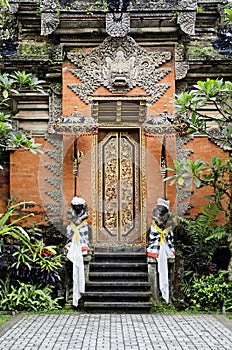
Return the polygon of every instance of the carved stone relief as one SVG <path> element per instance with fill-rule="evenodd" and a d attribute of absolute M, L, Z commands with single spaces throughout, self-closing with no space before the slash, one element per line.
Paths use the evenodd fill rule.
<path fill-rule="evenodd" d="M 189 68 L 189 64 L 185 61 L 185 49 L 184 45 L 180 44 L 177 44 L 175 48 L 175 78 L 176 80 L 180 80 L 186 77 Z"/>
<path fill-rule="evenodd" d="M 54 189 L 47 190 L 45 189 L 44 194 L 45 194 L 44 198 L 46 211 L 48 217 L 50 221 L 54 223 L 58 223 L 62 222 L 63 218 L 63 151 L 63 143 L 62 136 L 49 134 L 49 132 L 53 132 L 52 124 L 59 118 L 62 112 L 62 98 L 61 91 L 53 89 L 51 94 L 49 106 L 50 110 L 49 111 L 50 119 L 48 125 L 48 133 L 46 136 L 47 143 L 45 148 L 45 152 L 43 166 L 50 172 L 50 176 L 46 177 L 41 180 L 46 182 Z M 44 188 L 47 188 L 46 184 Z"/>
<path fill-rule="evenodd" d="M 57 11 L 58 9 L 57 4 L 55 0 L 40 0 L 41 21 L 41 35 L 46 35 L 50 34 L 55 31 L 55 30 L 59 24 L 60 21 L 59 16 Z"/>
<path fill-rule="evenodd" d="M 113 37 L 123 37 L 129 33 L 130 31 L 130 15 L 127 13 L 120 14 L 121 17 L 120 20 L 115 20 L 115 15 L 117 15 L 118 14 L 107 13 L 106 16 L 106 30 L 107 34 Z"/>
<path fill-rule="evenodd" d="M 195 33 L 196 11 L 197 13 L 197 0 L 180 0 L 180 3 L 179 3 L 181 11 L 179 13 L 177 20 L 177 22 L 180 26 L 181 30 L 185 33 L 189 35 L 194 35 Z"/>
<path fill-rule="evenodd" d="M 59 119 L 62 113 L 62 96 L 61 89 L 57 89 L 55 86 L 51 86 L 51 89 L 52 93 L 49 98 L 49 116 L 50 116 L 48 124 L 48 133 L 54 134 L 54 125 Z"/>
<path fill-rule="evenodd" d="M 177 186 L 177 215 L 182 216 L 186 213 L 186 211 L 192 207 L 191 203 L 189 203 L 189 201 L 186 202 L 189 198 L 193 192 L 191 189 L 187 189 L 182 186 Z M 177 135 L 176 138 L 176 158 L 179 162 L 180 161 L 187 158 L 192 152 L 193 154 L 193 150 L 189 149 L 184 149 L 183 146 L 190 141 L 191 137 L 181 137 Z"/>
<path fill-rule="evenodd" d="M 156 84 L 172 70 L 169 68 L 159 68 L 165 63 L 171 60 L 171 52 L 166 51 L 160 52 L 149 52 L 139 46 L 132 37 L 127 36 L 123 38 L 117 38 L 107 37 L 102 44 L 95 48 L 89 53 L 82 51 L 69 51 L 68 58 L 72 63 L 76 65 L 76 68 L 70 70 L 75 76 L 83 82 L 83 84 L 71 84 L 67 85 L 86 103 L 90 103 L 88 96 L 100 86 L 104 86 L 112 92 L 127 92 L 135 86 L 139 86 L 145 90 L 149 98 L 148 103 L 152 104 L 158 100 L 166 91 L 171 86 L 168 84 Z"/>
<path fill-rule="evenodd" d="M 116 14 L 108 13 L 106 15 L 106 30 L 109 35 L 115 37 L 121 37 L 127 35 L 130 30 L 130 11 L 136 12 L 138 16 L 145 17 L 149 10 L 149 17 L 157 16 L 157 11 L 178 11 L 178 22 L 182 31 L 189 35 L 194 35 L 195 31 L 195 27 L 197 4 L 197 0 L 169 0 L 157 2 L 153 0 L 149 0 L 147 1 L 142 1 L 138 4 L 131 5 L 126 13 L 118 14 L 123 17 L 117 21 L 113 21 L 113 17 Z M 94 14 L 97 10 L 97 14 L 99 17 L 99 9 L 103 11 L 101 16 L 104 16 L 103 8 L 99 7 L 96 3 L 84 1 L 72 1 L 68 2 L 55 0 L 40 0 L 41 18 L 41 35 L 47 35 L 52 33 L 57 27 L 60 21 L 57 9 L 60 10 L 64 9 L 66 12 L 65 17 L 72 17 L 72 11 L 75 10 L 80 11 L 79 17 L 87 16 L 86 15 L 91 7 Z M 14 0 L 9 1 L 14 3 Z"/>

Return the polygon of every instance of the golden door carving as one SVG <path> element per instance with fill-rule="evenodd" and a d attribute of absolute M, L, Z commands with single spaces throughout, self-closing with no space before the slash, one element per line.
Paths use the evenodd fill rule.
<path fill-rule="evenodd" d="M 140 150 L 139 131 L 115 131 L 109 132 L 105 131 L 99 131 L 99 138 L 96 165 L 96 183 L 97 207 L 95 221 L 96 219 L 96 230 L 95 243 L 109 244 L 113 245 L 122 244 L 136 245 L 141 243 L 143 239 L 142 235 L 141 220 L 142 215 L 141 192 L 141 188 L 140 184 L 141 180 Z"/>

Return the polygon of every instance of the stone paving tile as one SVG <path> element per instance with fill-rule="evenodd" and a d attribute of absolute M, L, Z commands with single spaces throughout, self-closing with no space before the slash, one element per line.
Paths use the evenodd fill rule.
<path fill-rule="evenodd" d="M 149 314 L 77 314 L 68 315 L 36 315 L 24 316 L 19 318 L 15 317 L 13 323 L 8 323 L 3 332 L 0 328 L 0 350 L 113 350 L 223 350 L 232 350 L 232 323 L 225 318 L 219 319 L 210 315 L 171 315 Z"/>

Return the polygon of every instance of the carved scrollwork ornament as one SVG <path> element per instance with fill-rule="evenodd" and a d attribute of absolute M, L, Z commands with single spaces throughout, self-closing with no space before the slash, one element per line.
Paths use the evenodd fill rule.
<path fill-rule="evenodd" d="M 41 20 L 41 35 L 48 35 L 55 31 L 58 26 L 60 22 L 59 16 L 57 12 L 57 4 L 55 0 L 40 0 Z"/>
<path fill-rule="evenodd" d="M 177 19 L 177 22 L 180 26 L 181 30 L 185 33 L 189 35 L 194 35 L 195 33 L 195 27 L 197 8 L 197 0 L 181 0 L 180 3 L 180 9 L 181 9 Z"/>
<path fill-rule="evenodd" d="M 106 16 L 106 30 L 107 34 L 113 37 L 123 37 L 129 33 L 130 31 L 130 16 L 128 13 L 124 13 L 120 14 L 121 18 L 120 20 L 116 21 L 115 20 L 115 16 L 118 14 L 107 13 Z"/>
<path fill-rule="evenodd" d="M 189 68 L 189 64 L 186 62 L 182 62 L 179 61 L 175 62 L 175 79 L 178 80 L 184 79 L 186 76 Z"/>

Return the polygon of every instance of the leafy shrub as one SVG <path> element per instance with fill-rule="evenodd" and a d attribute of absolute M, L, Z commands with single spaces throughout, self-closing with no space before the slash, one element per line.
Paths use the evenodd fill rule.
<path fill-rule="evenodd" d="M 203 275 L 201 277 L 194 275 L 191 286 L 188 291 L 187 295 L 189 302 L 189 307 L 194 310 L 199 311 L 221 311 L 223 306 L 230 311 L 232 303 L 232 281 L 226 282 L 224 275 L 228 272 L 226 271 L 221 271 L 217 274 Z"/>
<path fill-rule="evenodd" d="M 53 290 L 51 286 L 47 286 L 43 288 L 39 285 L 33 285 L 24 283 L 18 281 L 16 288 L 10 283 L 8 278 L 5 282 L 0 281 L 0 309 L 6 311 L 48 311 L 55 310 L 61 308 L 58 302 L 60 298 L 54 298 L 52 295 Z"/>
<path fill-rule="evenodd" d="M 29 246 L 31 247 L 23 246 L 18 247 L 16 251 L 12 255 L 14 261 L 9 269 L 9 274 L 11 278 L 15 278 L 23 282 L 27 283 L 36 284 L 41 283 L 42 285 L 51 284 L 55 284 L 60 281 L 59 270 L 62 266 L 61 260 L 62 256 L 56 254 L 55 246 L 45 246 L 42 240 L 34 240 L 36 241 Z"/>
<path fill-rule="evenodd" d="M 214 202 L 211 202 L 206 205 L 201 214 L 194 220 L 188 220 L 181 218 L 178 235 L 179 235 L 180 248 L 182 252 L 184 260 L 184 267 L 186 279 L 188 282 L 195 273 L 199 275 L 211 273 L 219 269 L 214 260 L 215 254 L 219 248 L 219 247 L 228 245 L 228 233 L 229 231 L 227 226 L 215 226 L 214 222 L 215 218 L 219 211 L 218 208 Z"/>
<path fill-rule="evenodd" d="M 6 262 L 7 264 L 7 272 L 13 283 L 14 279 L 15 279 L 25 283 L 38 284 L 38 283 L 44 285 L 58 283 L 60 279 L 59 274 L 59 269 L 62 268 L 62 255 L 58 255 L 55 249 L 56 247 L 51 245 L 47 246 L 44 244 L 40 230 L 35 228 L 26 230 L 17 224 L 32 214 L 21 216 L 17 211 L 21 206 L 35 204 L 31 202 L 22 202 L 14 205 L 10 203 L 5 214 L 0 214 L 0 238 L 2 238 L 1 242 L 3 242 L 3 238 L 8 240 L 8 244 L 10 241 L 10 248 L 6 251 L 0 252 L 0 272 L 3 277 L 6 273 Z"/>

